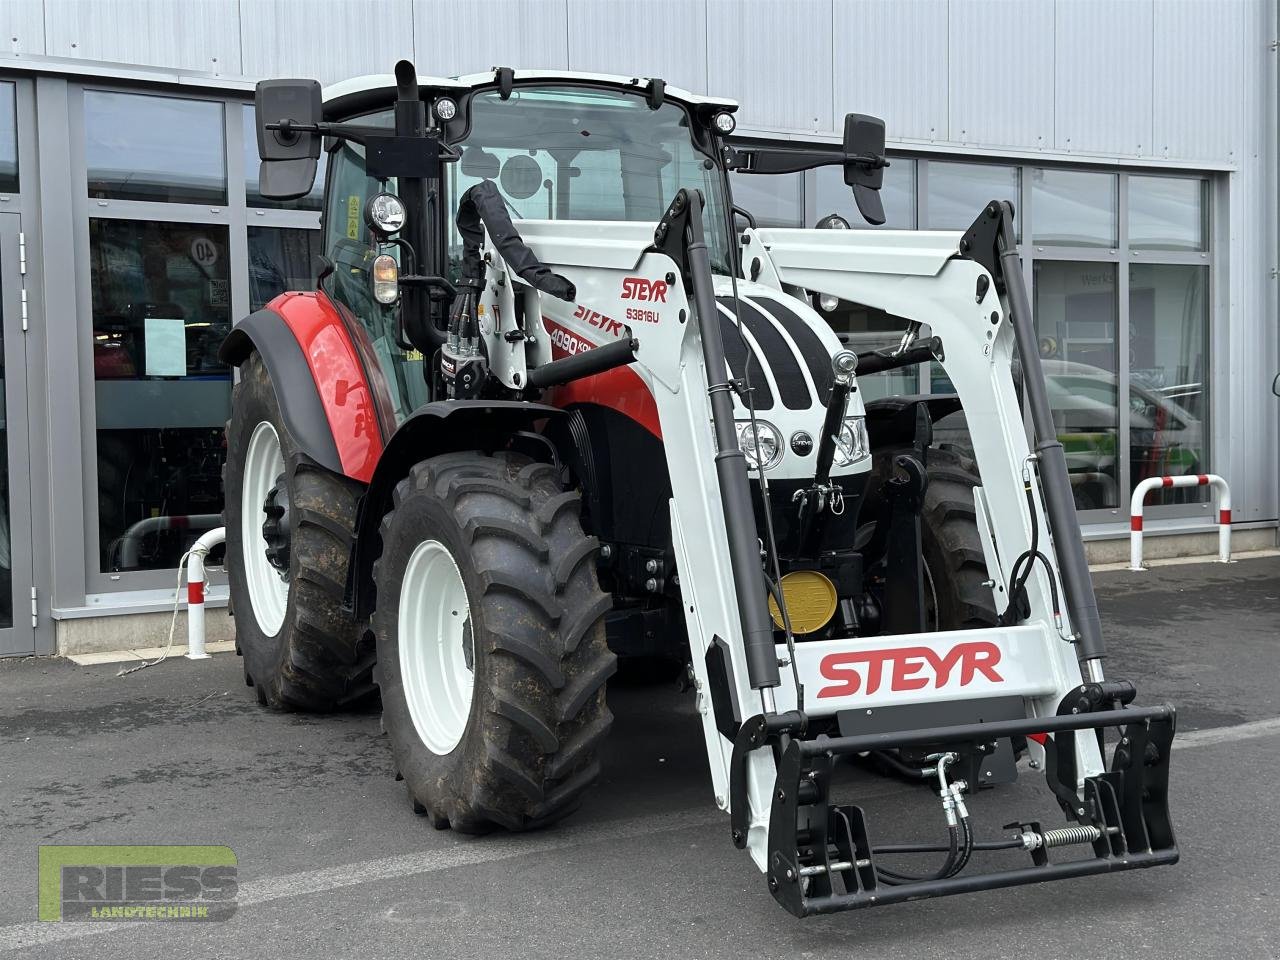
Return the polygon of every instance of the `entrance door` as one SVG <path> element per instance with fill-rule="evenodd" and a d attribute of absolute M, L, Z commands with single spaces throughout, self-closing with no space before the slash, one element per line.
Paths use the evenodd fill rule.
<path fill-rule="evenodd" d="M 0 213 L 0 655 L 29 654 L 34 653 L 34 604 L 31 546 L 31 518 L 25 339 L 25 266 L 19 213 Z"/>

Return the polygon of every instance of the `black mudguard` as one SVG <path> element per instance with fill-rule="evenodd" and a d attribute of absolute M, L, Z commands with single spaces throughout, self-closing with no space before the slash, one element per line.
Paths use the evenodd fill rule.
<path fill-rule="evenodd" d="M 383 516 L 390 510 L 394 488 L 415 464 L 426 458 L 461 450 L 479 450 L 489 453 L 509 447 L 514 435 L 531 432 L 540 421 L 564 416 L 564 410 L 533 402 L 488 400 L 452 400 L 430 402 L 418 408 L 399 427 L 386 446 L 360 505 L 346 592 L 347 604 L 359 618 L 369 615 L 373 607 L 372 566 L 380 551 L 378 528 Z M 547 441 L 548 456 L 555 455 L 555 448 Z"/>

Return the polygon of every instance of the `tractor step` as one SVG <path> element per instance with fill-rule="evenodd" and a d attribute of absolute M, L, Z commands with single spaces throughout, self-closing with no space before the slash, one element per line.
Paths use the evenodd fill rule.
<path fill-rule="evenodd" d="M 746 755 L 759 747 L 774 746 L 779 760 L 769 825 L 766 872 L 769 889 L 781 905 L 798 917 L 977 891 L 1177 863 L 1179 855 L 1168 813 L 1168 765 L 1176 714 L 1171 705 L 1096 710 L 1085 713 L 848 736 L 804 738 L 805 718 L 797 712 L 752 717 L 738 730 L 731 773 L 732 829 L 735 846 L 747 846 Z M 924 879 L 908 878 L 879 866 L 876 859 L 886 854 L 944 852 L 947 845 L 877 843 L 871 840 L 862 807 L 832 803 L 829 797 L 831 775 L 837 756 L 940 744 L 952 752 L 935 754 L 943 807 L 954 838 L 962 826 L 968 855 L 997 850 L 1023 850 L 1031 860 L 1027 867 L 970 874 L 959 871 Z M 965 753 L 989 751 L 1000 737 L 1045 737 L 1047 782 L 1065 813 L 1078 824 L 1046 831 L 1034 820 L 1006 825 L 1005 840 L 974 842 L 958 781 L 947 787 L 946 765 Z M 1055 735 L 1087 730 L 1101 731 L 1110 726 L 1121 730 L 1109 771 L 1083 779 L 1083 796 L 1078 792 L 1074 749 L 1055 750 Z M 1093 856 L 1053 862 L 1049 853 L 1056 848 L 1091 846 Z"/>

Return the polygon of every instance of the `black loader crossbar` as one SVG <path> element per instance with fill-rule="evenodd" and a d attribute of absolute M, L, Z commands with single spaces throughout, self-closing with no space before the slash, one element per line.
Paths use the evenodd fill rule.
<path fill-rule="evenodd" d="M 746 792 L 746 758 L 753 749 L 772 748 L 778 760 L 768 838 L 767 884 L 775 899 L 796 917 L 1175 863 L 1179 856 L 1168 812 L 1168 761 L 1176 723 L 1173 706 L 1121 707 L 1112 702 L 1083 713 L 846 736 L 805 738 L 798 714 L 758 715 L 745 721 L 736 737 L 730 775 L 732 837 L 737 847 L 746 847 L 750 804 Z M 877 844 L 870 838 L 866 814 L 859 805 L 833 803 L 828 793 L 836 758 L 895 748 L 943 745 L 941 750 L 988 750 L 1001 738 L 1048 734 L 1045 780 L 1074 826 L 1045 830 L 1036 819 L 1007 824 L 1004 840 L 974 842 L 960 801 L 968 852 L 1021 849 L 1030 855 L 1030 866 L 923 879 L 903 878 L 877 863 L 884 854 L 942 851 L 947 848 L 925 844 Z M 1096 729 L 1102 745 L 1102 728 L 1118 727 L 1120 734 L 1108 772 L 1084 778 L 1082 792 L 1074 778 L 1074 763 L 1056 762 L 1055 754 L 1075 756 L 1075 749 L 1053 750 L 1055 736 Z M 1093 856 L 1053 862 L 1048 855 L 1053 848 L 1090 845 Z M 1058 782 L 1063 774 L 1071 775 L 1072 783 Z"/>

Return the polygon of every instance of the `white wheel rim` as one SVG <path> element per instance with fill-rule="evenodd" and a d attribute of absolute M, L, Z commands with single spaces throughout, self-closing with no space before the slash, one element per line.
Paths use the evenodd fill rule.
<path fill-rule="evenodd" d="M 409 713 L 420 739 L 434 754 L 443 756 L 451 752 L 462 739 L 470 712 L 474 688 L 474 668 L 467 665 L 469 637 L 467 627 L 471 614 L 466 589 L 456 563 L 445 545 L 431 539 L 417 545 L 410 557 L 402 580 L 398 612 L 398 640 L 401 677 Z"/>
<path fill-rule="evenodd" d="M 268 637 L 279 633 L 285 618 L 289 592 L 289 583 L 266 557 L 267 544 L 261 527 L 265 518 L 263 507 L 268 494 L 285 469 L 278 435 L 271 423 L 263 421 L 256 426 L 250 438 L 243 476 L 241 506 L 241 520 L 242 566 L 254 615 L 261 630 Z"/>

